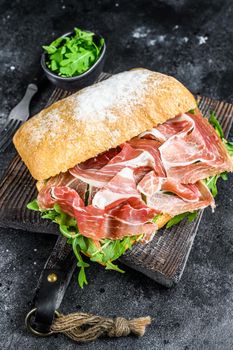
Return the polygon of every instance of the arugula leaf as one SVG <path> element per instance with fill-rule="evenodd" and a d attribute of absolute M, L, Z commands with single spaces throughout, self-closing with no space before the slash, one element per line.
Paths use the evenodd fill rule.
<path fill-rule="evenodd" d="M 170 228 L 175 225 L 182 221 L 183 219 L 187 218 L 189 222 L 191 222 L 197 217 L 198 211 L 193 211 L 195 212 L 188 212 L 180 214 L 175 216 L 171 219 L 168 222 L 166 226 L 166 228 Z"/>
<path fill-rule="evenodd" d="M 219 136 L 222 140 L 230 156 L 233 156 L 233 142 L 232 142 L 225 140 L 223 131 L 221 126 L 216 118 L 215 113 L 212 111 L 211 110 L 209 121 L 211 125 L 212 125 Z"/>
<path fill-rule="evenodd" d="M 194 115 L 195 113 L 195 109 L 192 109 L 187 112 Z"/>
<path fill-rule="evenodd" d="M 210 111 L 210 115 L 209 120 L 210 123 L 214 128 L 216 132 L 222 140 L 224 138 L 224 134 L 221 126 L 216 118 L 214 111 Z"/>
<path fill-rule="evenodd" d="M 214 111 L 211 111 L 210 114 L 209 122 L 214 128 L 216 132 L 222 140 L 230 156 L 233 156 L 233 142 L 226 141 L 224 138 L 224 134 L 222 128 L 220 124 L 216 118 Z M 225 172 L 223 173 L 218 175 L 212 176 L 204 180 L 206 184 L 211 191 L 213 196 L 215 197 L 216 196 L 218 192 L 217 187 L 217 180 L 221 177 L 224 181 L 227 180 L 227 172 Z"/>
<path fill-rule="evenodd" d="M 41 217 L 45 219 L 49 219 L 53 221 L 54 221 L 57 216 L 57 213 L 54 211 L 48 211 L 50 212 L 45 212 L 43 215 L 43 212 Z"/>
<path fill-rule="evenodd" d="M 226 172 L 222 173 L 221 172 L 220 176 L 224 181 L 228 180 L 228 173 Z"/>
<path fill-rule="evenodd" d="M 224 141 L 226 142 L 224 143 L 226 148 L 227 148 L 228 152 L 230 156 L 233 156 L 233 142 L 228 141 Z"/>
<path fill-rule="evenodd" d="M 104 269 L 109 270 L 113 270 L 117 271 L 121 273 L 125 273 L 126 272 L 121 269 L 116 265 L 109 261 L 106 263 L 106 268 Z"/>
<path fill-rule="evenodd" d="M 78 281 L 81 288 L 83 288 L 84 284 L 87 284 L 87 281 L 85 272 L 85 268 L 90 266 L 90 265 L 84 262 L 80 253 L 80 248 L 76 241 L 77 239 L 78 238 L 74 238 L 72 242 L 72 247 L 76 257 L 78 261 L 77 266 L 81 268 L 80 269 L 78 276 Z"/>
<path fill-rule="evenodd" d="M 155 216 L 152 220 L 152 222 L 156 223 L 161 216 L 163 216 L 163 214 L 159 214 Z"/>
<path fill-rule="evenodd" d="M 76 241 L 79 246 L 81 250 L 81 251 L 86 252 L 87 250 L 87 245 L 85 241 L 85 239 L 82 235 L 78 235 L 76 239 Z"/>
<path fill-rule="evenodd" d="M 221 175 L 215 175 L 217 176 L 212 176 L 206 179 L 205 182 L 207 186 L 210 190 L 214 198 L 216 196 L 218 192 L 217 185 L 217 181 L 220 176 Z"/>
<path fill-rule="evenodd" d="M 60 37 L 56 39 L 48 46 L 42 46 L 45 51 L 49 54 L 52 54 L 56 52 L 57 50 L 57 48 L 65 38 L 61 37 Z"/>
<path fill-rule="evenodd" d="M 73 76 L 77 71 L 80 74 L 88 70 L 90 63 L 92 63 L 95 59 L 95 57 L 92 52 L 89 51 L 84 49 L 80 49 L 79 52 L 65 54 L 66 59 L 62 60 L 60 63 L 61 67 L 60 68 L 60 72 L 64 75 L 69 75 Z"/>
<path fill-rule="evenodd" d="M 62 211 L 59 205 L 57 204 L 54 205 L 54 210 L 59 214 L 63 213 L 62 212 Z"/>
<path fill-rule="evenodd" d="M 196 211 L 188 213 L 187 218 L 189 222 L 192 222 L 195 218 L 196 220 L 197 214 L 198 216 L 198 211 Z"/>
<path fill-rule="evenodd" d="M 214 198 L 216 196 L 218 192 L 217 185 L 217 181 L 220 177 L 221 178 L 225 181 L 229 179 L 228 178 L 227 172 L 223 172 L 223 173 L 213 176 L 210 177 L 204 180 L 203 180 L 207 186 L 210 190 Z"/>
<path fill-rule="evenodd" d="M 52 42 L 51 44 L 43 47 L 47 54 L 48 59 L 47 59 L 46 63 L 49 69 L 59 75 L 65 77 L 70 77 L 80 75 L 86 71 L 96 62 L 99 57 L 101 53 L 102 48 L 104 44 L 104 40 L 105 39 L 101 38 L 98 43 L 95 42 L 94 33 L 90 32 L 85 32 L 78 28 L 74 28 L 74 32 L 75 34 L 69 37 L 61 37 Z"/>
<path fill-rule="evenodd" d="M 27 208 L 31 210 L 38 211 L 39 209 L 38 203 L 36 199 L 31 202 L 27 204 Z"/>

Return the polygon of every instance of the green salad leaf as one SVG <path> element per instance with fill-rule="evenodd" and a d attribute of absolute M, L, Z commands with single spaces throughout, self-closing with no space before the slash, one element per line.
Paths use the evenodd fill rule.
<path fill-rule="evenodd" d="M 218 192 L 217 185 L 217 181 L 220 177 L 221 178 L 225 181 L 228 179 L 227 172 L 225 172 L 218 175 L 212 176 L 204 180 L 203 180 L 207 186 L 210 190 L 214 198 L 216 196 Z"/>
<path fill-rule="evenodd" d="M 224 134 L 222 128 L 215 115 L 214 111 L 211 111 L 209 121 L 211 125 L 212 125 L 219 136 L 222 140 L 230 156 L 233 156 L 233 142 L 228 141 L 224 138 Z"/>
<path fill-rule="evenodd" d="M 74 35 L 67 37 L 60 37 L 53 41 L 50 45 L 46 45 L 42 46 L 47 54 L 46 64 L 51 71 L 63 77 L 71 77 L 79 75 L 86 71 L 97 61 L 100 56 L 102 48 L 104 44 L 104 40 L 102 37 L 97 44 L 95 40 L 95 33 L 83 31 L 78 28 L 74 28 Z"/>
<path fill-rule="evenodd" d="M 214 111 L 210 111 L 209 123 L 213 126 L 216 132 L 222 140 L 224 138 L 224 134 L 222 128 L 220 124 L 216 118 Z"/>
<path fill-rule="evenodd" d="M 39 209 L 38 203 L 36 199 L 31 202 L 27 204 L 27 208 L 31 210 L 38 211 Z"/>
<path fill-rule="evenodd" d="M 182 221 L 183 219 L 187 218 L 189 222 L 191 222 L 197 217 L 198 211 L 193 211 L 195 212 L 188 212 L 180 214 L 175 216 L 171 219 L 168 222 L 166 226 L 166 228 L 170 228 L 175 225 Z"/>
<path fill-rule="evenodd" d="M 54 205 L 53 209 L 47 210 L 40 210 L 36 199 L 27 205 L 28 209 L 40 211 L 43 219 L 44 218 L 51 220 L 59 225 L 60 233 L 67 238 L 67 242 L 71 245 L 77 260 L 77 266 L 79 269 L 78 278 L 78 282 L 81 288 L 87 283 L 87 281 L 85 269 L 91 266 L 83 260 L 83 254 L 89 256 L 90 260 L 104 265 L 106 270 L 114 270 L 123 273 L 125 272 L 112 262 L 119 258 L 127 250 L 131 248 L 134 243 L 142 239 L 143 235 L 133 236 L 128 236 L 122 239 L 115 240 L 105 239 L 100 240 L 99 244 L 89 238 L 82 236 L 79 232 L 76 220 L 63 212 L 57 203 Z"/>
<path fill-rule="evenodd" d="M 192 109 L 187 112 L 194 115 L 195 113 L 195 109 Z"/>
<path fill-rule="evenodd" d="M 224 133 L 221 126 L 216 117 L 214 111 L 210 111 L 210 115 L 209 120 L 210 123 L 214 128 L 216 132 L 222 140 L 230 156 L 233 156 L 233 142 L 230 142 L 224 139 Z M 217 186 L 217 182 L 219 178 L 221 178 L 225 181 L 228 179 L 227 174 L 227 172 L 223 172 L 223 173 L 213 176 L 210 177 L 204 180 L 206 185 L 207 185 L 211 192 L 214 198 L 217 195 L 218 191 Z"/>
<path fill-rule="evenodd" d="M 228 141 L 224 140 L 225 147 L 226 147 L 228 152 L 230 156 L 233 156 L 233 142 Z"/>

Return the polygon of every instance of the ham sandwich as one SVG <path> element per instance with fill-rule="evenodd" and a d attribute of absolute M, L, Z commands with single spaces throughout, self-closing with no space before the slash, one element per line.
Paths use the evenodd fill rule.
<path fill-rule="evenodd" d="M 62 233 L 73 240 L 81 236 L 87 239 L 84 244 L 79 243 L 79 251 L 90 256 L 98 262 L 97 255 L 103 254 L 101 262 L 110 268 L 112 260 L 124 253 L 125 249 L 129 246 L 129 242 L 106 262 L 106 249 L 113 241 L 124 242 L 125 237 L 131 237 L 134 243 L 140 239 L 144 243 L 150 241 L 158 229 L 174 217 L 186 213 L 194 213 L 209 206 L 214 210 L 215 202 L 213 194 L 206 180 L 232 170 L 232 158 L 227 150 L 226 143 L 200 111 L 192 94 L 174 78 L 144 69 L 138 69 L 118 74 L 104 81 L 87 88 L 47 108 L 21 126 L 14 137 L 15 146 L 34 178 L 38 180 L 38 195 L 35 208 L 41 211 L 45 218 L 49 218 L 58 223 Z M 98 248 L 97 254 L 88 248 L 89 243 L 93 241 Z M 61 226 L 64 214 L 67 219 Z"/>

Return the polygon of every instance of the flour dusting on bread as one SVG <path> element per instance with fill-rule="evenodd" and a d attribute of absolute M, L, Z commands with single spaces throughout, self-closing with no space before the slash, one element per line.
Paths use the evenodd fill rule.
<path fill-rule="evenodd" d="M 78 120 L 86 121 L 90 120 L 98 122 L 106 119 L 110 122 L 115 122 L 118 116 L 112 111 L 116 108 L 121 110 L 121 112 L 127 114 L 134 104 L 138 103 L 141 98 L 144 94 L 146 89 L 146 81 L 151 74 L 150 70 L 131 70 L 131 71 L 120 73 L 104 81 L 82 90 L 77 97 L 74 94 L 76 114 L 75 115 Z"/>

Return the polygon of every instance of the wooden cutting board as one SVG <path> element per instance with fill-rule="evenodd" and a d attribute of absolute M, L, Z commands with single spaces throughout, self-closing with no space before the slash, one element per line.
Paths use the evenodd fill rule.
<path fill-rule="evenodd" d="M 181 277 L 187 261 L 202 215 L 203 211 L 201 211 L 195 221 L 189 223 L 183 222 L 169 229 L 163 229 L 159 231 L 151 242 L 145 245 L 137 244 L 129 251 L 124 254 L 120 260 L 127 265 L 143 273 L 159 283 L 167 286 L 171 286 L 179 281 Z M 10 164 L 3 178 L 0 183 L 0 226 L 13 228 L 42 233 L 59 234 L 57 225 L 49 221 L 41 219 L 38 212 L 31 211 L 26 208 L 26 204 L 36 197 L 37 193 L 35 183 L 30 174 L 18 155 L 17 155 Z M 213 110 L 222 126 L 226 137 L 230 130 L 233 119 L 233 105 L 208 98 L 207 97 L 197 96 L 200 109 L 205 116 L 209 116 L 209 111 Z M 49 100 L 48 105 L 71 94 L 63 90 L 56 89 Z M 108 78 L 109 74 L 103 73 L 100 80 Z"/>

